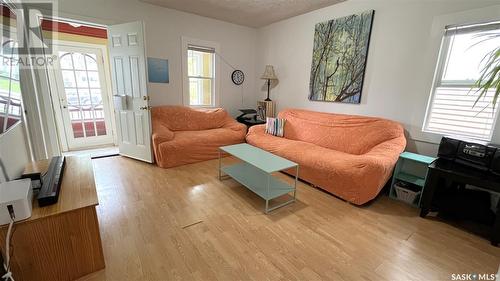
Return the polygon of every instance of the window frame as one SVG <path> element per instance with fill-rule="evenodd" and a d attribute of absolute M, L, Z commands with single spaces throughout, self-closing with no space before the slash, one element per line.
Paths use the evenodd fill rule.
<path fill-rule="evenodd" d="M 475 81 L 461 80 L 450 80 L 443 83 L 443 75 L 446 68 L 453 36 L 448 36 L 446 33 L 447 29 L 454 28 L 446 26 L 442 34 L 441 44 L 439 50 L 438 57 L 431 89 L 425 114 L 424 121 L 422 127 L 422 132 L 440 135 L 448 135 L 453 134 L 442 131 L 432 130 L 428 128 L 430 120 L 430 116 L 433 109 L 437 88 L 447 88 L 470 89 L 475 85 Z M 500 102 L 498 102 L 496 107 L 490 132 L 487 138 L 478 137 L 474 137 L 466 135 L 454 134 L 456 136 L 490 142 L 493 138 L 499 116 L 500 108 Z M 484 24 L 475 24 L 473 26 L 480 26 Z"/>
<path fill-rule="evenodd" d="M 211 69 L 212 76 L 198 76 L 190 75 L 188 70 L 188 83 L 191 83 L 191 79 L 196 79 L 199 81 L 210 80 L 211 84 L 211 101 L 213 101 L 215 97 L 214 98 L 215 88 L 215 50 L 211 48 L 207 48 L 199 46 L 188 45 L 187 52 L 191 51 L 195 51 L 206 54 L 210 54 L 212 62 L 212 71 Z M 201 59 L 196 62 L 196 66 L 199 70 L 203 65 Z M 201 96 L 198 96 L 199 104 L 193 105 L 190 104 L 190 106 L 208 106 L 206 105 L 201 105 Z M 202 92 L 203 86 L 199 83 L 197 83 L 198 92 Z M 189 90 L 191 90 L 191 85 L 189 85 Z M 191 99 L 190 96 L 189 103 Z M 188 59 L 189 61 L 189 54 Z"/>
<path fill-rule="evenodd" d="M 181 55 L 182 62 L 183 84 L 183 104 L 186 106 L 198 108 L 214 108 L 220 106 L 220 94 L 220 66 L 219 59 L 217 55 L 220 51 L 220 45 L 216 42 L 209 41 L 198 39 L 191 38 L 183 36 L 181 37 L 182 47 L 182 57 Z M 213 58 L 213 77 L 208 77 L 188 76 L 188 51 L 190 46 L 198 47 L 201 49 L 214 49 Z M 211 79 L 212 83 L 212 103 L 209 105 L 190 105 L 190 87 L 189 82 L 190 78 Z"/>
<path fill-rule="evenodd" d="M 19 88 L 21 85 L 20 69 L 19 65 L 13 65 L 12 60 L 19 60 L 19 55 L 12 53 L 9 56 L 2 53 L 0 55 L 0 59 L 5 58 L 11 60 L 11 64 L 9 67 L 9 76 L 3 75 L 0 74 L 0 77 L 9 81 L 9 86 L 8 95 L 6 96 L 5 113 L 2 111 L 0 114 L 3 115 L 4 119 L 0 126 L 1 126 L 0 135 L 2 135 L 6 133 L 17 125 L 23 122 L 24 115 L 24 111 L 22 89 L 20 88 L 19 111 L 19 115 L 11 113 L 12 100 L 18 100 L 13 98 L 12 93 L 12 81 L 19 83 Z M 9 27 L 5 25 L 1 27 L 4 32 L 8 31 L 12 37 L 7 41 L 17 43 L 17 31 Z M 19 120 L 10 126 L 8 126 L 9 115 L 15 117 Z M 18 79 L 13 76 L 13 67 L 17 67 L 18 75 Z M 6 44 L 7 42 L 2 43 Z M 16 58 L 13 57 L 16 56 Z"/>

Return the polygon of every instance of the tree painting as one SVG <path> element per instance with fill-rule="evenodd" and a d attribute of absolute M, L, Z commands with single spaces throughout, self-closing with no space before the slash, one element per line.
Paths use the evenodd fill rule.
<path fill-rule="evenodd" d="M 367 57 L 372 23 L 375 11 L 371 10 L 362 13 L 353 15 L 316 24 L 315 28 L 313 54 L 310 81 L 310 90 L 309 99 L 315 101 L 343 102 L 344 103 L 360 103 L 366 62 Z"/>

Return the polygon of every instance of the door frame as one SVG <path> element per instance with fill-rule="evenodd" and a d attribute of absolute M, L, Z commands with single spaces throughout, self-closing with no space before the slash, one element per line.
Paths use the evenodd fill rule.
<path fill-rule="evenodd" d="M 108 47 L 107 45 L 96 44 L 81 42 L 58 40 L 52 40 L 50 44 L 55 52 L 59 49 L 59 46 L 74 48 L 82 48 L 99 49 L 102 55 L 104 71 L 103 75 L 105 80 L 105 89 L 107 94 L 102 99 L 106 99 L 109 106 L 109 122 L 111 126 L 112 138 L 112 144 L 116 146 L 117 144 L 117 131 L 116 127 L 114 106 L 113 103 L 110 66 L 109 64 Z M 52 67 L 48 69 L 51 89 L 56 89 L 57 92 L 53 92 L 51 96 L 54 114 L 56 121 L 56 127 L 61 146 L 61 150 L 64 152 L 69 150 L 68 140 L 65 131 L 63 118 L 61 110 L 61 105 L 59 95 L 59 86 L 55 77 L 55 71 Z M 101 145 L 88 145 L 90 146 L 81 147 L 82 149 L 103 146 Z M 78 147 L 72 150 L 78 150 Z"/>

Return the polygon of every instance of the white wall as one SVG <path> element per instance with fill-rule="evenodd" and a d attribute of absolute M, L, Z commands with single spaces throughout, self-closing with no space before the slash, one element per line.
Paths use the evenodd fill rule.
<path fill-rule="evenodd" d="M 271 98 L 276 101 L 279 110 L 288 107 L 303 108 L 321 111 L 384 117 L 401 122 L 408 132 L 408 149 L 431 155 L 436 153 L 440 136 L 420 132 L 431 87 L 443 30 L 446 24 L 480 22 L 491 19 L 500 19 L 500 6 L 490 7 L 500 1 L 465 0 L 350 0 L 341 3 L 273 24 L 269 26 L 259 29 L 257 53 L 256 75 L 260 75 L 266 64 L 274 65 L 280 83 L 272 90 Z M 308 101 L 308 91 L 313 44 L 314 28 L 316 23 L 360 12 L 374 8 L 375 14 L 361 104 L 358 105 Z M 262 90 L 263 81 L 257 81 L 256 91 L 259 99 L 265 98 L 266 92 Z M 500 122 L 498 122 L 494 141 L 500 144 Z"/>
<path fill-rule="evenodd" d="M 19 123 L 0 136 L 0 166 L 3 163 L 9 178 L 12 180 L 20 176 L 24 170 L 25 164 L 29 161 L 29 157 L 26 139 L 24 131 L 24 127 L 22 123 Z M 0 182 L 4 182 L 5 180 L 2 168 L 0 167 Z"/>
<path fill-rule="evenodd" d="M 254 72 L 257 30 L 237 25 L 143 3 L 136 0 L 65 0 L 58 2 L 59 16 L 88 21 L 103 24 L 115 24 L 143 20 L 146 26 L 146 36 L 147 56 L 169 59 L 170 84 L 148 83 L 148 88 L 151 98 L 151 105 L 182 104 L 181 37 L 185 36 L 219 43 L 221 47 L 221 54 L 231 65 L 242 70 L 246 75 L 244 84 L 240 86 L 233 85 L 230 75 L 233 70 L 225 64 L 221 63 L 220 84 L 220 94 L 221 106 L 229 110 L 234 116 L 239 108 L 255 107 L 256 101 Z"/>
<path fill-rule="evenodd" d="M 430 91 L 442 34 L 445 25 L 450 24 L 468 23 L 500 18 L 499 0 L 351 0 L 286 20 L 258 29 L 249 28 L 143 3 L 136 0 L 65 0 L 58 3 L 61 16 L 104 24 L 113 24 L 141 20 L 146 24 L 147 55 L 151 57 L 165 58 L 169 60 L 170 84 L 148 84 L 152 105 L 173 104 L 182 104 L 181 36 L 219 42 L 222 54 L 227 61 L 245 72 L 246 80 L 242 87 L 234 86 L 230 79 L 231 68 L 224 64 L 222 66 L 220 95 L 221 105 L 235 115 L 240 107 L 255 107 L 256 100 L 265 97 L 264 81 L 258 79 L 266 64 L 273 64 L 281 82 L 272 90 L 271 97 L 278 103 L 278 109 L 293 107 L 323 111 L 384 117 L 401 122 L 407 130 L 409 150 L 431 155 L 435 154 L 440 136 L 420 132 Z M 336 103 L 312 102 L 307 99 L 312 53 L 314 27 L 316 23 L 368 10 L 375 9 L 375 15 L 361 104 L 357 105 Z M 493 140 L 500 144 L 500 130 L 496 130 Z"/>

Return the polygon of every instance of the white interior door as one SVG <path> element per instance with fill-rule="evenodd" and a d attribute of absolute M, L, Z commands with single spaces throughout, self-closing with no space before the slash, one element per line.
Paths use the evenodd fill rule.
<path fill-rule="evenodd" d="M 81 149 L 105 145 L 112 145 L 114 141 L 111 118 L 111 108 L 105 71 L 102 49 L 96 48 L 57 44 L 57 50 L 58 60 L 49 71 L 54 94 L 53 98 L 56 110 L 55 114 L 58 125 L 63 151 Z"/>
<path fill-rule="evenodd" d="M 118 141 L 120 154 L 125 156 L 152 163 L 151 138 L 151 124 L 146 81 L 146 70 L 144 30 L 143 21 L 135 22 L 116 25 L 108 27 L 108 33 L 110 61 L 112 71 L 112 84 L 113 94 L 115 101 L 115 112 L 118 135 Z"/>

